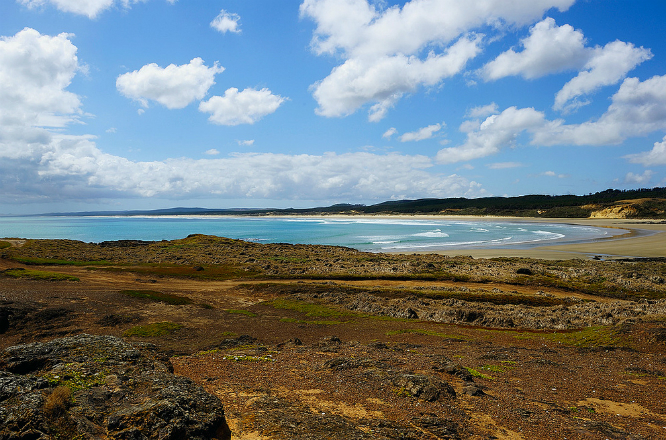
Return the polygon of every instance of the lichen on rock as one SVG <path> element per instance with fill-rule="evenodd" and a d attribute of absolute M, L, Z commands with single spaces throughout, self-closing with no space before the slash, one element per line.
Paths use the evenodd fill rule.
<path fill-rule="evenodd" d="M 230 436 L 221 402 L 188 379 L 174 375 L 170 362 L 149 344 L 131 345 L 118 338 L 110 336 L 94 336 L 85 334 L 50 341 L 10 347 L 0 354 L 0 440 L 19 438 L 41 439 L 62 438 L 99 439 L 204 439 L 227 440 Z"/>

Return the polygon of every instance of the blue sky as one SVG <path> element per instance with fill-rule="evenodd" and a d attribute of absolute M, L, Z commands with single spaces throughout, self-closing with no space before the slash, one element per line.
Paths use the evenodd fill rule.
<path fill-rule="evenodd" d="M 225 207 L 303 207 L 345 202 L 370 204 L 392 199 L 432 197 L 472 197 L 533 194 L 585 194 L 611 188 L 626 189 L 666 185 L 666 2 L 598 0 L 413 0 L 408 2 L 353 0 L 258 1 L 184 0 L 2 0 L 0 6 L 0 207 L 3 213 L 31 213 L 79 210 L 157 208 L 178 206 Z"/>

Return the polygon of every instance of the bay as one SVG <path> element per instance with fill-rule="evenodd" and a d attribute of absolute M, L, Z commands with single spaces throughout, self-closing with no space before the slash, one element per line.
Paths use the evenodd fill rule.
<path fill-rule="evenodd" d="M 504 220 L 430 219 L 358 217 L 254 217 L 228 216 L 130 216 L 81 217 L 73 216 L 26 216 L 22 217 L 0 217 L 0 237 L 9 237 L 35 239 L 68 239 L 92 242 L 119 240 L 146 240 L 153 241 L 179 239 L 191 234 L 207 234 L 263 243 L 321 244 L 344 246 L 372 252 L 401 252 L 475 248 L 529 247 L 539 245 L 588 241 L 611 237 L 628 231 L 567 224 L 551 224 Z"/>

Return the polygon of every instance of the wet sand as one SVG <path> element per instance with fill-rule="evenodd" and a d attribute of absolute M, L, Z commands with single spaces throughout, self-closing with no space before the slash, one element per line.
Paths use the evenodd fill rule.
<path fill-rule="evenodd" d="M 412 250 L 398 253 L 412 254 L 417 253 L 433 253 L 452 256 L 471 256 L 475 258 L 516 257 L 558 260 L 569 259 L 589 259 L 597 257 L 604 259 L 631 258 L 649 258 L 666 257 L 666 221 L 659 219 L 606 219 L 536 218 L 496 216 L 446 216 L 424 215 L 330 215 L 325 217 L 345 218 L 347 217 L 390 218 L 452 220 L 525 222 L 566 224 L 621 229 L 628 232 L 607 238 L 586 242 L 564 243 L 557 244 L 509 247 L 448 249 L 444 250 L 416 252 Z M 310 217 L 323 217 L 320 215 L 314 215 Z"/>
<path fill-rule="evenodd" d="M 525 248 L 464 249 L 440 251 L 436 253 L 450 255 L 467 255 L 475 258 L 518 257 L 545 259 L 587 259 L 597 257 L 608 259 L 631 257 L 666 257 L 666 223 L 658 223 L 660 221 L 627 219 L 537 219 L 513 218 L 512 221 L 523 221 L 545 223 L 562 223 L 598 227 L 625 229 L 628 233 L 609 238 L 581 243 L 575 243 L 555 244 Z"/>

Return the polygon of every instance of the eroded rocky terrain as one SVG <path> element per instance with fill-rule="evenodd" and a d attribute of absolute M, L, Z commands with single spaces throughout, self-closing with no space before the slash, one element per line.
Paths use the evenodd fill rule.
<path fill-rule="evenodd" d="M 659 260 L 608 261 L 450 258 L 437 255 L 395 255 L 369 254 L 338 247 L 266 245 L 202 236 L 167 242 L 115 242 L 96 245 L 77 242 L 6 240 L 12 245 L 0 250 L 0 349 L 80 335 L 109 335 L 128 352 L 140 353 L 150 375 L 168 374 L 169 357 L 179 384 L 197 385 L 220 401 L 202 414 L 220 414 L 222 405 L 234 439 L 435 439 L 439 438 L 482 439 L 657 439 L 666 437 L 666 415 L 662 403 L 666 398 L 666 262 Z M 81 431 L 84 438 L 124 438 L 110 429 L 109 418 L 115 389 L 140 373 L 127 370 L 120 382 L 94 381 L 70 389 L 65 405 L 72 427 L 81 425 L 79 402 L 105 398 L 109 408 L 99 410 L 97 430 Z M 62 383 L 48 382 L 60 369 L 71 368 L 70 376 L 94 377 L 98 357 L 52 360 L 22 374 L 31 381 L 26 392 L 43 415 L 48 398 Z M 152 418 L 152 409 L 132 419 L 138 423 L 173 424 Z M 4 375 L 19 373 L 6 366 L 12 355 L 2 354 Z M 222 438 L 202 428 L 200 438 Z"/>

